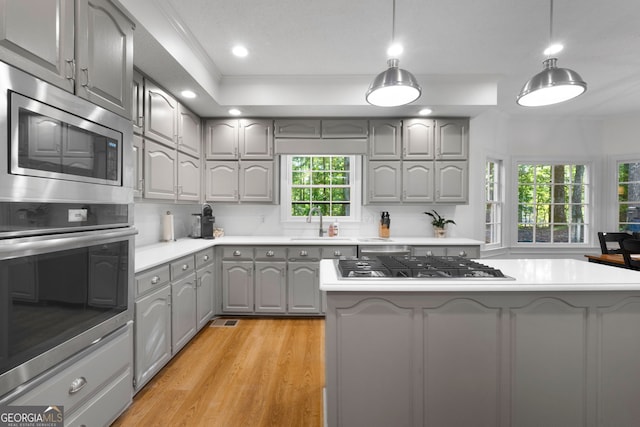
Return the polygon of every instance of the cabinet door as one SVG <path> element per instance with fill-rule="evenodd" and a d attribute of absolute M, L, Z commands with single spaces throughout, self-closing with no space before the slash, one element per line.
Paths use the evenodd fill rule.
<path fill-rule="evenodd" d="M 200 201 L 200 182 L 201 178 L 200 173 L 200 160 L 178 151 L 177 156 L 178 160 L 177 165 L 177 200 L 192 201 Z"/>
<path fill-rule="evenodd" d="M 393 160 L 400 159 L 401 155 L 401 130 L 402 128 L 400 120 L 371 120 L 369 123 L 369 158 L 372 160 Z"/>
<path fill-rule="evenodd" d="M 254 306 L 253 261 L 246 261 L 236 262 L 222 261 L 222 308 L 223 312 L 253 312 Z"/>
<path fill-rule="evenodd" d="M 273 159 L 273 122 L 270 120 L 254 120 L 244 119 L 240 120 L 239 135 L 240 157 L 243 159 Z"/>
<path fill-rule="evenodd" d="M 133 174 L 134 178 L 134 197 L 138 198 L 143 196 L 144 174 L 144 167 L 143 169 L 144 159 L 143 138 L 137 134 L 133 134 L 133 144 L 134 170 Z"/>
<path fill-rule="evenodd" d="M 411 161 L 405 161 L 402 165 L 402 195 L 403 201 L 410 202 L 434 202 L 434 164 L 430 161 L 425 162 Z"/>
<path fill-rule="evenodd" d="M 239 121 L 235 120 L 208 120 L 205 124 L 205 147 L 207 160 L 232 160 L 238 158 Z"/>
<path fill-rule="evenodd" d="M 74 0 L 31 0 L 9 1 L 5 0 L 0 3 L 0 60 L 23 70 L 70 92 L 74 92 L 74 85 L 73 64 L 75 56 L 74 37 Z"/>
<path fill-rule="evenodd" d="M 197 330 L 196 311 L 196 277 L 195 272 L 171 284 L 172 292 L 172 353 L 175 355 L 195 334 Z"/>
<path fill-rule="evenodd" d="M 213 315 L 214 299 L 214 268 L 213 264 L 209 264 L 209 265 L 198 270 L 196 274 L 197 280 L 196 300 L 197 304 L 196 310 L 197 328 L 199 330 L 206 325 L 206 324 Z"/>
<path fill-rule="evenodd" d="M 366 138 L 368 135 L 368 120 L 339 119 L 333 120 L 322 120 L 321 124 L 322 134 L 322 138 Z"/>
<path fill-rule="evenodd" d="M 288 120 L 276 120 L 274 124 L 275 126 L 275 137 L 288 138 L 320 138 L 321 134 L 321 121 L 318 119 L 292 119 Z"/>
<path fill-rule="evenodd" d="M 272 198 L 273 188 L 273 162 L 267 161 L 258 161 L 254 162 L 243 162 L 240 164 L 239 187 L 241 201 L 252 202 L 270 202 L 274 199 Z"/>
<path fill-rule="evenodd" d="M 403 126 L 403 158 L 408 159 L 434 159 L 434 125 L 434 120 L 424 119 L 409 119 L 404 121 Z"/>
<path fill-rule="evenodd" d="M 436 188 L 436 202 L 455 203 L 468 203 L 468 163 L 465 161 L 458 161 L 444 162 L 436 161 L 435 166 L 436 180 L 435 178 Z"/>
<path fill-rule="evenodd" d="M 171 358 L 171 287 L 167 285 L 136 301 L 135 306 L 135 366 L 136 386 L 138 390 L 158 372 Z"/>
<path fill-rule="evenodd" d="M 76 21 L 77 25 L 76 34 L 76 62 L 77 60 L 75 89 L 77 95 L 127 118 L 131 118 L 133 66 L 133 25 L 109 0 L 77 0 Z"/>
<path fill-rule="evenodd" d="M 177 132 L 177 115 L 178 103 L 172 96 L 147 79 L 145 82 L 145 109 L 144 132 L 145 138 L 149 138 L 162 143 L 172 148 L 176 148 Z"/>
<path fill-rule="evenodd" d="M 468 129 L 469 121 L 465 119 L 438 119 L 436 122 L 436 158 L 444 160 L 466 160 L 468 157 Z"/>
<path fill-rule="evenodd" d="M 401 165 L 400 161 L 383 162 L 377 161 L 370 161 L 368 164 L 367 184 L 368 188 L 367 192 L 368 202 L 399 202 L 401 199 Z"/>
<path fill-rule="evenodd" d="M 320 313 L 319 267 L 317 262 L 311 263 L 289 262 L 288 275 L 288 313 L 295 313 L 315 314 Z"/>
<path fill-rule="evenodd" d="M 176 151 L 149 140 L 145 140 L 144 189 L 145 198 L 175 200 L 176 166 Z"/>
<path fill-rule="evenodd" d="M 133 73 L 132 90 L 132 111 L 131 118 L 133 126 L 133 132 L 137 134 L 142 134 L 143 130 L 144 112 L 143 108 L 144 104 L 144 79 L 142 74 L 135 69 Z"/>
<path fill-rule="evenodd" d="M 178 150 L 198 158 L 200 157 L 201 148 L 201 129 L 200 118 L 182 105 L 178 103 Z"/>
<path fill-rule="evenodd" d="M 238 187 L 238 170 L 239 172 L 238 162 L 232 161 L 214 162 L 206 161 L 206 192 L 205 197 L 207 201 L 220 201 L 233 202 L 238 201 L 239 196 Z"/>
<path fill-rule="evenodd" d="M 287 287 L 286 278 L 286 262 L 277 262 L 255 261 L 255 311 L 262 313 L 284 313 L 286 310 L 286 291 Z"/>

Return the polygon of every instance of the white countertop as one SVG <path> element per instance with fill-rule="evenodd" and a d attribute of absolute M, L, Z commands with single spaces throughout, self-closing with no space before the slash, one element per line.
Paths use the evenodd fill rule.
<path fill-rule="evenodd" d="M 640 290 L 640 271 L 631 270 L 573 259 L 480 259 L 478 262 L 500 270 L 506 275 L 516 280 L 474 279 L 453 280 L 445 279 L 436 280 L 428 279 L 339 279 L 333 260 L 322 260 L 320 264 L 320 289 L 325 291 L 404 292 L 434 292 L 517 291 L 631 291 Z"/>
<path fill-rule="evenodd" d="M 400 245 L 423 246 L 480 246 L 483 242 L 467 238 L 397 237 L 386 239 L 375 237 L 325 237 L 321 238 L 315 237 L 279 236 L 226 236 L 216 239 L 199 239 L 185 238 L 170 242 L 162 242 L 136 248 L 135 255 L 135 272 L 137 273 L 168 262 L 181 256 L 185 256 L 213 246 L 222 245 L 285 245 L 289 246 L 302 245 L 328 245 L 332 246 L 341 245 Z"/>

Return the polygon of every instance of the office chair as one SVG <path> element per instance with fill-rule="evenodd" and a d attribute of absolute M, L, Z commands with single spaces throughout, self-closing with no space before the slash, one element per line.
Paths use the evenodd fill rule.
<path fill-rule="evenodd" d="M 633 238 L 632 234 L 625 232 L 598 232 L 598 237 L 600 244 L 602 254 L 621 254 L 622 252 L 621 241 L 626 239 Z"/>
<path fill-rule="evenodd" d="M 640 270 L 640 258 L 632 258 L 631 255 L 638 254 L 640 255 L 640 240 L 631 238 L 632 239 L 624 239 L 621 241 L 622 253 L 624 260 L 626 266 L 631 269 Z"/>

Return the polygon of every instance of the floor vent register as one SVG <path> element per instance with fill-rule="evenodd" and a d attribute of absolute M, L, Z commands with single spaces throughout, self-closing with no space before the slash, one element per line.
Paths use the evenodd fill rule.
<path fill-rule="evenodd" d="M 211 322 L 210 327 L 236 327 L 240 321 L 236 319 L 224 319 L 218 318 L 220 319 L 216 319 Z"/>

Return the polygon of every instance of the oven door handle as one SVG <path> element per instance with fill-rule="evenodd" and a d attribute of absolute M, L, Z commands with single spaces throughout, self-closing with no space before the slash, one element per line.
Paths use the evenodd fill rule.
<path fill-rule="evenodd" d="M 136 227 L 125 227 L 114 229 L 98 230 L 70 233 L 55 234 L 0 240 L 0 259 L 8 259 L 40 254 L 44 253 L 109 243 L 130 238 L 138 233 Z"/>

